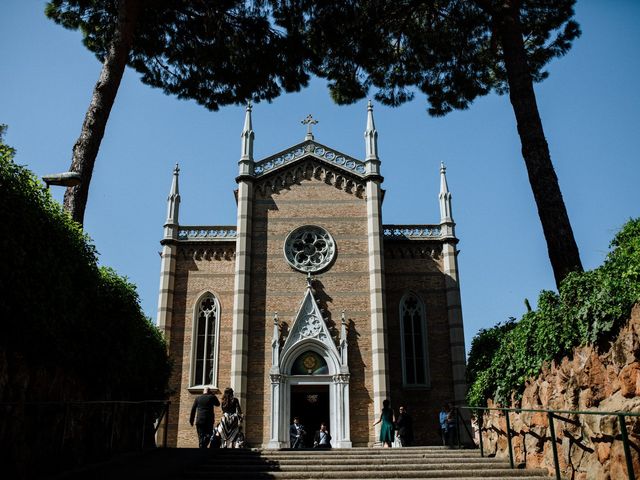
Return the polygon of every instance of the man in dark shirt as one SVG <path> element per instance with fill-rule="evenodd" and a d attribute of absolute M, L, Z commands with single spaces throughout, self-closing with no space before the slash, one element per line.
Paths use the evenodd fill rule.
<path fill-rule="evenodd" d="M 396 420 L 396 424 L 397 434 L 403 447 L 411 446 L 413 442 L 413 436 L 412 419 L 405 407 L 401 406 L 399 409 L 399 415 Z"/>
<path fill-rule="evenodd" d="M 205 387 L 202 395 L 197 396 L 191 409 L 190 420 L 191 427 L 195 423 L 199 440 L 199 448 L 207 448 L 212 436 L 214 424 L 214 406 L 219 406 L 220 402 L 213 392 L 207 387 Z"/>
<path fill-rule="evenodd" d="M 326 422 L 321 422 L 320 430 L 316 431 L 314 438 L 314 448 L 326 448 L 331 449 L 331 436 L 328 431 Z"/>
<path fill-rule="evenodd" d="M 302 448 L 305 446 L 306 438 L 305 440 L 306 432 L 303 426 L 300 422 L 298 417 L 294 417 L 293 422 L 290 426 L 289 435 L 290 433 L 290 442 L 291 448 Z"/>

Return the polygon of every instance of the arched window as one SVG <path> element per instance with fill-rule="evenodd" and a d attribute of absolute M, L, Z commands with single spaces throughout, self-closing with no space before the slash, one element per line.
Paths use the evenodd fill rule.
<path fill-rule="evenodd" d="M 401 338 L 402 360 L 403 382 L 405 386 L 429 386 L 430 382 L 430 377 L 428 369 L 427 332 L 424 303 L 413 293 L 407 293 L 402 299 L 400 303 L 400 318 Z"/>
<path fill-rule="evenodd" d="M 219 304 L 215 296 L 208 292 L 200 299 L 195 312 L 194 327 L 194 341 L 192 363 L 192 377 L 191 382 L 192 386 L 216 386 L 217 382 L 218 335 L 219 327 Z"/>

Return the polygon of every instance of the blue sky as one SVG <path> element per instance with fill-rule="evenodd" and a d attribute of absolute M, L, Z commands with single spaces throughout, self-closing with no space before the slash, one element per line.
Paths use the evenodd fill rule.
<path fill-rule="evenodd" d="M 375 105 L 375 115 L 386 195 L 383 210 L 383 223 L 438 223 L 439 162 L 446 162 L 461 253 L 459 259 L 467 347 L 476 331 L 525 312 L 524 297 L 535 305 L 540 289 L 555 289 L 542 232 L 521 154 L 513 113 L 507 97 L 491 95 L 475 102 L 471 109 L 441 118 L 428 117 L 424 96 L 396 109 Z M 212 113 L 192 102 L 177 100 L 142 84 L 134 71 L 126 70 L 96 164 L 84 226 L 95 242 L 102 264 L 111 266 L 137 284 L 144 311 L 155 320 L 160 267 L 159 248 L 173 164 L 181 164 L 181 225 L 235 225 L 234 191 L 243 119 L 243 107 L 227 107 Z M 640 1 L 578 1 L 575 14 L 583 33 L 567 56 L 551 63 L 549 79 L 536 86 L 539 107 L 551 153 L 584 265 L 588 269 L 601 265 L 613 235 L 626 220 L 640 215 L 640 166 L 638 150 L 640 135 L 640 54 Z M 40 176 L 69 169 L 71 155 L 101 64 L 82 46 L 80 33 L 64 30 L 44 17 L 44 1 L 4 0 L 0 4 L 0 123 L 9 124 L 6 142 L 18 149 L 16 160 Z M 314 128 L 316 140 L 357 158 L 364 158 L 365 100 L 349 107 L 333 105 L 322 80 L 314 80 L 309 88 L 254 107 L 255 157 L 260 159 L 303 140 L 305 129 L 299 122 L 310 113 L 321 122 Z M 54 196 L 61 201 L 63 189 L 53 188 Z"/>

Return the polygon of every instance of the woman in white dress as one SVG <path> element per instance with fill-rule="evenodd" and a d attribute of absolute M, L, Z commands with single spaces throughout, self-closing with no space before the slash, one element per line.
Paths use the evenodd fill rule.
<path fill-rule="evenodd" d="M 241 427 L 242 413 L 239 401 L 235 396 L 232 388 L 225 388 L 223 395 L 221 405 L 223 415 L 218 426 L 218 431 L 221 441 L 221 448 L 236 448 L 242 445 L 244 440 Z"/>

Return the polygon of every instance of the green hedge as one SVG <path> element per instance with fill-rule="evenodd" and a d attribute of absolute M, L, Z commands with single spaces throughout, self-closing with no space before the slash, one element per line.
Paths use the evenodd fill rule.
<path fill-rule="evenodd" d="M 591 271 L 570 274 L 561 282 L 559 294 L 549 291 L 541 292 L 536 310 L 527 313 L 509 330 L 500 325 L 492 329 L 480 331 L 474 339 L 469 357 L 468 368 L 472 373 L 467 400 L 469 405 L 484 406 L 488 398 L 492 398 L 502 405 L 508 405 L 512 394 L 521 396 L 526 380 L 539 374 L 544 364 L 570 354 L 575 346 L 590 344 L 603 345 L 615 337 L 624 323 L 629 317 L 633 305 L 640 301 L 640 219 L 633 219 L 626 223 L 610 244 L 612 248 L 603 265 Z M 487 343 L 485 337 L 499 338 L 499 342 Z M 492 358 L 489 365 L 486 358 Z"/>
<path fill-rule="evenodd" d="M 0 349 L 6 358 L 18 359 L 31 371 L 63 371 L 87 389 L 82 399 L 159 399 L 165 397 L 170 368 L 165 343 L 159 331 L 142 312 L 135 286 L 110 269 L 98 266 L 96 249 L 81 228 L 71 220 L 40 182 L 29 170 L 13 162 L 15 151 L 1 141 L 4 127 L 0 125 L 0 218 L 4 232 L 0 237 L 0 289 L 3 299 L 0 303 Z M 52 399 L 73 396 L 71 392 L 46 392 L 46 386 L 29 393 L 29 400 Z M 6 385 L 0 401 L 14 401 L 20 390 Z"/>

